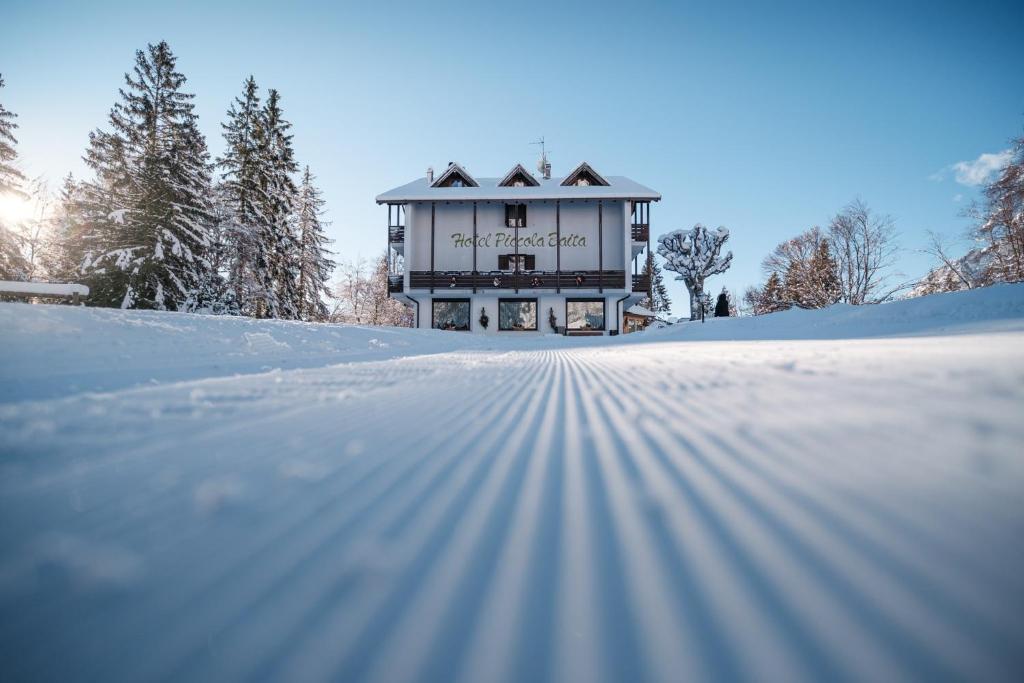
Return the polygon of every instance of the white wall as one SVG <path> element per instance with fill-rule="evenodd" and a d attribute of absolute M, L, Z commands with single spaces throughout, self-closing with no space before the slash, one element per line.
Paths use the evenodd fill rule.
<path fill-rule="evenodd" d="M 561 267 L 563 271 L 598 269 L 598 210 L 596 201 L 562 200 L 560 211 L 561 235 L 564 241 L 561 250 Z M 435 204 L 435 270 L 473 270 L 473 210 L 472 203 L 440 203 Z M 514 230 L 504 225 L 504 202 L 483 202 L 477 204 L 477 269 L 482 272 L 498 269 L 498 255 L 516 253 L 513 240 Z M 551 240 L 556 230 L 556 210 L 554 200 L 527 202 L 527 227 L 519 230 L 520 239 L 540 243 L 520 245 L 519 254 L 535 254 L 537 270 L 556 270 L 556 249 Z M 605 201 L 602 210 L 603 263 L 605 270 L 629 270 L 629 239 L 625 203 Z M 431 212 L 429 203 L 417 203 L 408 207 L 406 239 L 406 270 L 430 271 L 430 236 Z"/>

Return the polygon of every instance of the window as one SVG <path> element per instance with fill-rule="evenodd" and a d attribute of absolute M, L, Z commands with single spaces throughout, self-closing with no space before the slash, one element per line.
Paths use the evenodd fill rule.
<path fill-rule="evenodd" d="M 516 228 L 514 227 L 523 228 L 527 227 L 526 214 L 526 204 L 505 204 L 505 227 Z"/>
<path fill-rule="evenodd" d="M 499 331 L 537 331 L 537 299 L 499 299 Z"/>
<path fill-rule="evenodd" d="M 508 254 L 508 255 L 498 255 L 498 269 L 504 271 L 511 271 L 516 270 L 521 271 L 531 271 L 536 269 L 536 256 L 531 254 Z"/>
<path fill-rule="evenodd" d="M 436 329 L 462 331 L 470 331 L 470 301 L 466 299 L 432 299 L 432 327 Z"/>
<path fill-rule="evenodd" d="M 566 299 L 566 324 L 568 330 L 605 330 L 605 301 L 601 299 Z"/>

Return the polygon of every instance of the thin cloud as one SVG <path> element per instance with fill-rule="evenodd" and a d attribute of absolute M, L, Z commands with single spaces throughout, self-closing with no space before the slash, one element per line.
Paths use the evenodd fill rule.
<path fill-rule="evenodd" d="M 1012 150 L 1008 149 L 997 153 L 983 153 L 976 160 L 958 162 L 932 176 L 933 181 L 944 179 L 946 171 L 952 171 L 957 183 L 970 187 L 974 187 L 984 184 L 995 174 L 1007 166 L 1012 161 Z"/>

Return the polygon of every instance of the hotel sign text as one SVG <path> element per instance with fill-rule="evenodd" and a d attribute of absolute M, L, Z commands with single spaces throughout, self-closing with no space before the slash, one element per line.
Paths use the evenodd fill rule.
<path fill-rule="evenodd" d="M 497 247 L 516 248 L 516 238 L 514 232 L 493 232 L 495 233 L 477 234 L 476 239 L 476 246 L 480 248 Z M 556 232 L 551 232 L 545 235 L 535 232 L 528 235 L 519 235 L 518 240 L 518 247 L 554 247 L 559 244 L 559 238 Z M 560 247 L 587 247 L 587 241 L 586 236 L 573 233 L 560 236 Z M 450 234 L 455 247 L 471 247 L 475 244 L 473 235 L 459 232 Z"/>

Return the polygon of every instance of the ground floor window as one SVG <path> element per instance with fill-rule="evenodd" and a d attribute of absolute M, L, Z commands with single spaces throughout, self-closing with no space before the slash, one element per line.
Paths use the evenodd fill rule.
<path fill-rule="evenodd" d="M 537 299 L 499 299 L 499 330 L 506 331 L 534 331 L 538 330 L 537 321 Z"/>
<path fill-rule="evenodd" d="M 566 299 L 566 325 L 568 330 L 605 330 L 605 303 L 603 299 Z"/>
<path fill-rule="evenodd" d="M 432 299 L 432 327 L 436 329 L 462 331 L 470 331 L 470 299 Z"/>

